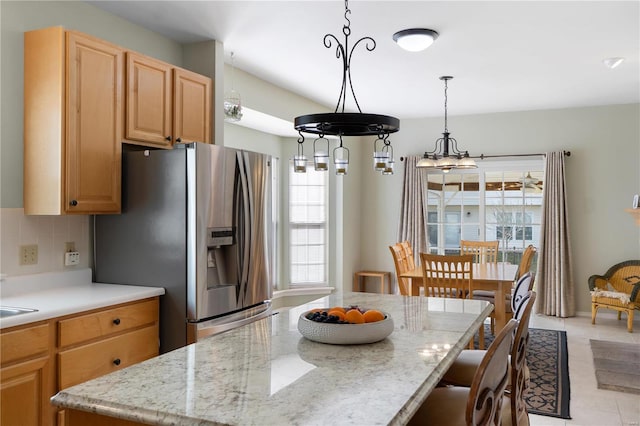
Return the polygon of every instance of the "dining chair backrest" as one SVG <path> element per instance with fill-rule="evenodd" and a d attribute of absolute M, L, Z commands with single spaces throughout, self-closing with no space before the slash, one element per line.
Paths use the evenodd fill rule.
<path fill-rule="evenodd" d="M 409 279 L 400 277 L 401 274 L 409 271 L 408 264 L 406 257 L 406 253 L 403 247 L 399 243 L 389 246 L 394 262 L 396 273 L 396 277 L 400 293 L 402 296 L 410 295 L 409 291 L 410 287 Z"/>
<path fill-rule="evenodd" d="M 424 296 L 441 297 L 464 298 L 469 294 L 473 277 L 473 256 L 469 255 L 434 255 L 426 253 L 420 253 L 423 277 Z"/>
<path fill-rule="evenodd" d="M 509 401 L 510 405 L 511 425 L 518 425 L 529 424 L 526 404 L 524 400 L 524 394 L 527 388 L 526 359 L 526 354 L 529 342 L 529 325 L 531 313 L 536 299 L 536 293 L 532 291 L 528 291 L 522 300 L 520 307 L 520 313 L 513 317 L 518 323 L 512 345 L 510 357 L 510 369 L 511 373 L 510 382 L 510 396 Z"/>
<path fill-rule="evenodd" d="M 470 389 L 465 413 L 467 425 L 501 425 L 503 394 L 509 381 L 509 362 L 508 358 L 511 349 L 514 332 L 518 322 L 512 318 L 498 334 L 487 350 L 480 364 L 475 373 Z"/>
<path fill-rule="evenodd" d="M 526 273 L 530 271 L 531 265 L 535 254 L 537 250 L 533 245 L 530 245 L 525 248 L 521 259 L 516 277 L 516 281 L 518 279 Z"/>
<path fill-rule="evenodd" d="M 526 296 L 528 292 L 532 290 L 535 280 L 535 273 L 528 272 L 520 278 L 516 284 L 514 291 L 511 298 L 511 310 L 514 314 L 514 318 L 518 319 L 517 318 L 517 314 L 521 307 L 522 299 Z"/>
<path fill-rule="evenodd" d="M 411 270 L 415 268 L 415 261 L 412 247 L 409 241 L 404 241 L 400 243 L 405 252 L 405 255 L 407 263 L 409 270 Z"/>
<path fill-rule="evenodd" d="M 478 241 L 460 240 L 461 251 L 461 255 L 469 254 L 473 256 L 473 263 L 497 263 L 499 248 L 499 241 Z"/>

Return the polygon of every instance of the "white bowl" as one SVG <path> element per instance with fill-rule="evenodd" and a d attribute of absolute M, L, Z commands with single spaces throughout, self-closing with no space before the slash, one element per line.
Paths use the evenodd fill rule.
<path fill-rule="evenodd" d="M 342 324 L 315 322 L 306 318 L 306 315 L 312 311 L 307 311 L 300 315 L 298 322 L 298 329 L 303 336 L 308 339 L 316 342 L 334 344 L 364 344 L 376 342 L 384 339 L 391 334 L 394 328 L 394 324 L 392 318 L 387 314 L 383 312 L 385 319 L 380 321 L 361 324 Z"/>

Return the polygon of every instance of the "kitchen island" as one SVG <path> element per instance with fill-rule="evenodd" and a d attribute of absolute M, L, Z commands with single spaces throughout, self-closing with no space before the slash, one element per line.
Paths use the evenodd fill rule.
<path fill-rule="evenodd" d="M 485 301 L 417 297 L 360 293 L 344 293 L 324 297 L 308 304 L 282 310 L 270 317 L 173 351 L 109 375 L 63 390 L 52 398 L 52 404 L 67 409 L 69 425 L 90 421 L 86 414 L 111 417 L 103 424 L 115 424 L 117 418 L 124 424 L 189 425 L 313 425 L 320 424 L 341 425 L 406 424 L 493 308 Z M 362 345 L 329 345 L 306 340 L 297 330 L 299 315 L 309 309 L 351 305 L 378 309 L 388 313 L 394 321 L 394 332 L 381 342 Z"/>

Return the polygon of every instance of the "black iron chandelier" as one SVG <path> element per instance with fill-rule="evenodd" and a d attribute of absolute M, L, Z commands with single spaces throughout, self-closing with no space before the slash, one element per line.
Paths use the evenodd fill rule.
<path fill-rule="evenodd" d="M 376 46 L 375 40 L 369 36 L 360 38 L 349 49 L 349 37 L 351 33 L 349 16 L 351 12 L 348 5 L 348 0 L 345 0 L 345 8 L 344 17 L 346 22 L 343 26 L 344 45 L 332 34 L 325 34 L 324 39 L 325 48 L 330 48 L 336 43 L 336 57 L 342 59 L 343 69 L 342 86 L 336 107 L 333 113 L 326 113 L 310 114 L 296 117 L 294 121 L 294 128 L 299 132 L 298 151 L 294 158 L 294 171 L 299 172 L 306 172 L 306 158 L 303 152 L 304 133 L 317 134 L 318 138 L 314 141 L 314 164 L 316 170 L 326 170 L 329 159 L 329 141 L 324 137 L 330 135 L 339 137 L 339 146 L 333 150 L 334 162 L 337 174 L 346 174 L 349 161 L 349 149 L 343 146 L 343 136 L 365 136 L 376 135 L 378 139 L 374 143 L 374 164 L 377 170 L 385 174 L 393 174 L 393 150 L 388 139 L 390 134 L 399 131 L 399 119 L 391 116 L 367 113 L 363 113 L 356 97 L 352 82 L 350 63 L 355 48 L 363 42 L 368 51 L 373 51 Z M 345 107 L 348 88 L 359 112 L 345 112 Z M 380 150 L 376 151 L 377 144 L 383 145 Z M 321 147 L 316 150 L 317 142 Z"/>
<path fill-rule="evenodd" d="M 454 78 L 451 76 L 441 76 L 439 79 L 444 81 L 445 86 L 444 91 L 444 128 L 443 137 L 436 140 L 436 145 L 434 151 L 425 152 L 423 158 L 417 162 L 416 167 L 421 168 L 434 168 L 439 169 L 446 173 L 453 169 L 472 169 L 477 168 L 475 161 L 469 155 L 468 151 L 459 150 L 457 144 L 457 140 L 450 136 L 447 123 L 447 92 L 448 86 L 447 82 Z"/>

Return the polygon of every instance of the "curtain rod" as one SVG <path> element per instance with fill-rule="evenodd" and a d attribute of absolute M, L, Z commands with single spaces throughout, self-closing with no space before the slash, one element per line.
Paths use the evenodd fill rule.
<path fill-rule="evenodd" d="M 547 154 L 543 153 L 538 153 L 534 154 L 513 154 L 491 155 L 486 155 L 482 154 L 479 156 L 472 156 L 469 158 L 477 158 L 482 159 L 493 158 L 516 157 L 540 156 L 544 156 Z M 570 151 L 563 151 L 564 155 L 568 157 L 572 155 Z M 400 157 L 400 161 L 404 161 L 405 157 Z"/>

